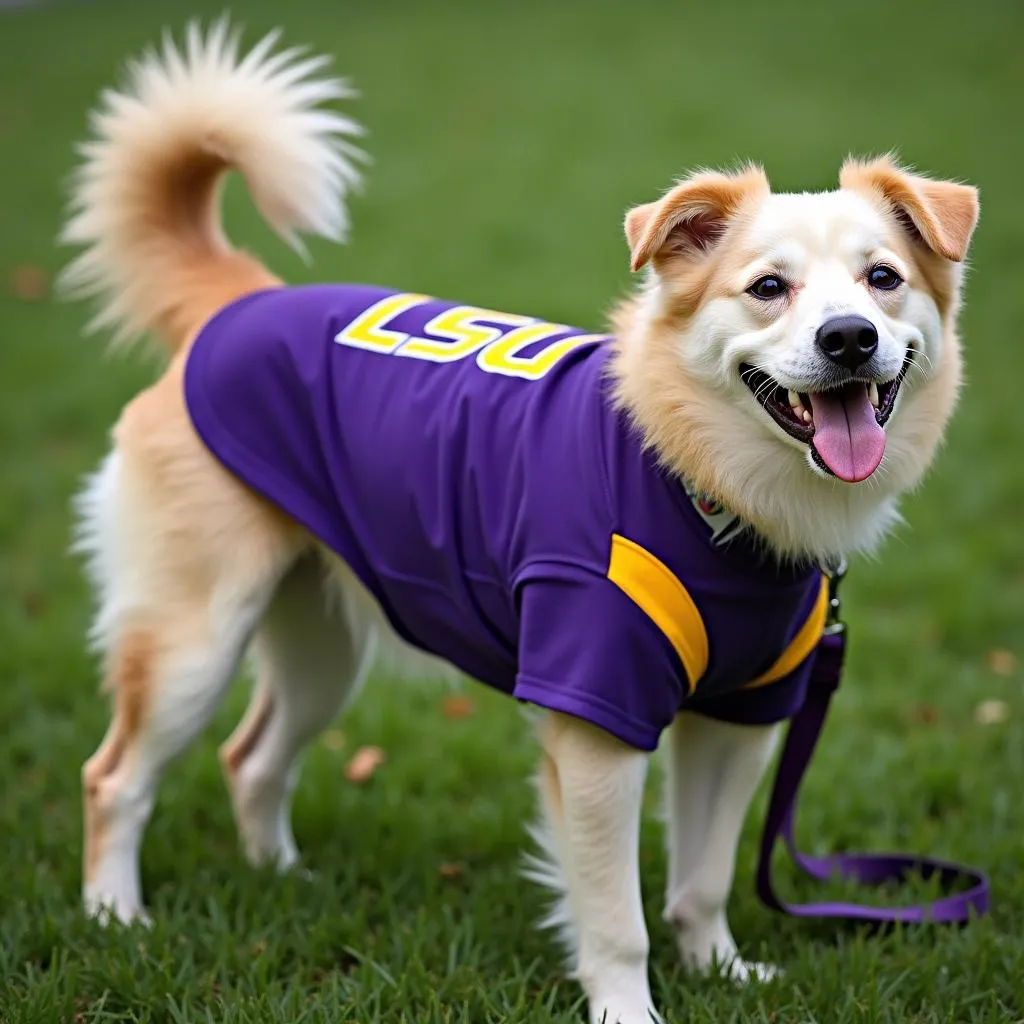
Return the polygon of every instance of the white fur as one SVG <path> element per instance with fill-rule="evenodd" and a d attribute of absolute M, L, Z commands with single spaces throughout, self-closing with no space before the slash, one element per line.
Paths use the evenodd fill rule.
<path fill-rule="evenodd" d="M 538 816 L 527 827 L 527 833 L 535 848 L 524 856 L 523 877 L 549 891 L 550 905 L 538 926 L 553 931 L 563 948 L 568 973 L 572 976 L 576 973 L 579 956 L 577 917 L 571 901 L 571 891 L 565 868 L 565 853 L 562 836 L 557 826 L 557 813 L 550 803 L 548 794 L 538 778 L 537 783 Z"/>
<path fill-rule="evenodd" d="M 542 783 L 544 826 L 534 837 L 547 844 L 534 877 L 541 882 L 566 887 L 559 906 L 548 920 L 561 928 L 575 962 L 575 975 L 587 994 L 591 1024 L 649 1024 L 662 1021 L 653 1006 L 647 971 L 649 943 L 643 911 L 639 865 L 640 814 L 649 755 L 628 747 L 596 727 L 558 714 L 553 727 L 540 734 L 557 779 L 557 794 Z M 543 868 L 545 862 L 558 867 Z"/>
<path fill-rule="evenodd" d="M 121 477 L 119 453 L 115 450 L 107 455 L 97 470 L 86 478 L 75 499 L 76 525 L 72 551 L 84 558 L 97 605 L 90 633 L 90 640 L 94 650 L 105 651 L 109 648 L 113 629 L 121 616 L 117 602 L 137 591 L 142 581 L 131 583 L 131 561 L 124 551 L 121 539 L 131 524 L 131 519 L 120 512 Z"/>
<path fill-rule="evenodd" d="M 257 689 L 253 697 L 253 711 L 267 701 L 270 709 L 262 723 L 250 730 L 253 715 L 249 712 L 221 752 L 226 753 L 241 734 L 248 735 L 246 755 L 236 767 L 224 756 L 235 815 L 246 856 L 253 865 L 274 864 L 281 870 L 290 869 L 300 860 L 290 821 L 291 796 L 298 779 L 297 759 L 310 739 L 322 731 L 357 693 L 369 670 L 377 644 L 378 633 L 366 620 L 360 594 L 345 591 L 338 602 L 326 601 L 322 565 L 308 557 L 295 566 L 280 584 L 262 620 L 253 644 L 258 676 Z"/>
<path fill-rule="evenodd" d="M 464 675 L 452 664 L 407 642 L 392 629 L 382 608 L 351 569 L 334 553 L 324 549 L 323 558 L 328 567 L 327 588 L 327 601 L 350 620 L 356 630 L 373 633 L 375 637 L 373 666 L 376 671 L 407 681 L 430 681 L 440 683 L 452 688 L 458 688 L 466 681 Z"/>
<path fill-rule="evenodd" d="M 899 520 L 898 498 L 917 484 L 927 463 L 920 451 L 921 424 L 934 415 L 932 407 L 917 400 L 920 388 L 936 371 L 943 353 L 943 327 L 934 301 L 928 293 L 905 284 L 895 293 L 879 293 L 866 287 L 861 279 L 867 265 L 882 261 L 907 274 L 901 257 L 886 245 L 886 224 L 881 214 L 861 196 L 841 191 L 809 194 L 773 194 L 764 199 L 743 241 L 757 256 L 736 272 L 734 295 L 708 302 L 698 311 L 678 345 L 681 369 L 715 398 L 722 414 L 703 425 L 719 478 L 743 481 L 744 497 L 758 521 L 772 523 L 772 545 L 780 556 L 826 560 L 873 552 Z M 818 328 L 828 317 L 859 313 L 877 326 L 880 347 L 866 372 L 879 383 L 896 377 L 909 346 L 917 353 L 886 426 L 886 451 L 880 466 L 869 479 L 851 486 L 823 473 L 811 460 L 808 446 L 785 433 L 763 410 L 740 378 L 739 365 L 751 363 L 797 393 L 818 391 L 832 370 L 813 342 Z M 779 273 L 800 286 L 793 303 L 764 304 L 743 293 L 750 283 L 767 273 Z M 664 316 L 673 299 L 652 268 L 646 280 L 639 309 L 640 334 Z"/>
<path fill-rule="evenodd" d="M 177 651 L 161 660 L 161 685 L 155 692 L 155 704 L 144 732 L 133 745 L 132 756 L 123 759 L 117 769 L 98 782 L 94 804 L 103 815 L 106 823 L 103 848 L 98 865 L 84 886 L 84 902 L 90 912 L 100 914 L 112 913 L 120 921 L 147 920 L 143 908 L 138 859 L 143 832 L 152 811 L 158 784 L 167 766 L 194 740 L 211 719 L 235 672 L 254 627 L 271 593 L 265 589 L 256 602 L 243 599 L 228 609 L 215 642 Z"/>
<path fill-rule="evenodd" d="M 261 517 L 229 487 L 195 508 L 165 508 L 160 499 L 178 496 L 183 481 L 162 481 L 162 495 L 126 452 L 109 456 L 80 494 L 77 550 L 86 555 L 99 600 L 92 639 L 110 658 L 128 629 L 158 633 L 137 684 L 145 690 L 146 712 L 125 710 L 83 773 L 94 860 L 83 895 L 88 909 L 127 921 L 144 917 L 137 855 L 162 772 L 208 722 L 252 638 L 259 677 L 250 710 L 221 751 L 242 843 L 249 860 L 289 869 L 299 858 L 289 814 L 300 751 L 357 690 L 381 637 L 393 670 L 433 676 L 441 663 L 394 640 L 379 607 L 345 564 L 298 541 L 258 532 Z M 241 59 L 225 21 L 205 36 L 192 26 L 183 53 L 168 42 L 133 66 L 128 91 L 106 93 L 75 189 L 65 240 L 87 246 L 64 278 L 71 288 L 106 300 L 97 323 L 118 325 L 128 337 L 151 323 L 143 282 L 186 263 L 171 224 L 156 230 L 139 211 L 153 209 L 151 188 L 184 149 L 242 169 L 262 214 L 293 245 L 299 230 L 340 238 L 346 226 L 344 192 L 357 181 L 349 137 L 359 131 L 352 121 L 318 108 L 321 102 L 348 94 L 342 82 L 315 78 L 325 61 L 290 50 L 272 54 L 273 34 Z M 780 524 L 780 553 L 826 554 L 871 548 L 897 517 L 894 494 L 912 482 L 920 418 L 911 378 L 891 426 L 884 470 L 867 484 L 849 488 L 808 470 L 806 454 L 770 422 L 737 380 L 737 362 L 752 360 L 795 387 L 814 375 L 813 330 L 826 314 L 862 311 L 880 325 L 879 379 L 896 372 L 908 343 L 920 348 L 922 379 L 931 373 L 942 343 L 934 302 L 919 292 L 884 306 L 853 283 L 852 272 L 884 235 L 878 214 L 862 199 L 835 194 L 770 198 L 752 232 L 760 259 L 785 268 L 805 285 L 792 310 L 766 323 L 744 297 L 707 305 L 678 347 L 686 370 L 722 401 L 723 417 L 706 425 L 725 474 L 743 481 L 766 519 Z M 540 852 L 528 860 L 526 874 L 557 894 L 546 923 L 559 929 L 588 998 L 591 1024 L 649 1024 L 657 1020 L 647 977 L 649 942 L 643 914 L 638 855 L 641 807 L 649 756 L 576 719 L 554 713 L 539 730 L 547 761 L 538 777 L 542 818 L 531 832 Z M 730 726 L 684 713 L 670 729 L 666 771 L 669 865 L 666 911 L 685 965 L 702 970 L 721 964 L 740 980 L 766 978 L 773 969 L 741 960 L 725 915 L 740 827 L 774 748 L 777 729 Z M 649 277 L 639 317 L 655 321 L 664 302 L 659 280 Z M 227 245 L 213 216 L 203 227 L 223 250 Z M 209 543 L 196 557 L 186 525 Z M 195 556 L 186 573 L 173 556 Z"/>
<path fill-rule="evenodd" d="M 929 298 L 930 310 L 906 301 L 911 290 L 904 287 L 895 292 L 877 292 L 863 284 L 864 270 L 881 261 L 908 275 L 901 258 L 886 244 L 887 226 L 881 214 L 859 195 L 838 191 L 825 193 L 771 195 L 764 200 L 744 240 L 758 255 L 738 271 L 734 282 L 739 298 L 710 303 L 698 314 L 685 350 L 688 365 L 700 379 L 736 382 L 735 368 L 742 362 L 754 362 L 784 385 L 798 391 L 813 391 L 833 370 L 814 344 L 815 333 L 827 318 L 857 313 L 874 323 L 879 333 L 878 350 L 865 372 L 880 382 L 895 378 L 910 344 L 937 363 L 942 341 L 938 314 Z M 743 294 L 745 287 L 762 275 L 775 273 L 800 287 L 792 304 L 766 304 Z"/>
<path fill-rule="evenodd" d="M 758 727 L 740 726 L 686 713 L 679 715 L 669 730 L 666 769 L 666 816 L 669 863 L 665 916 L 674 928 L 684 964 L 696 969 L 725 968 L 736 980 L 766 979 L 774 973 L 770 966 L 741 960 L 726 918 L 726 902 L 732 887 L 737 842 L 752 798 L 774 752 L 779 730 L 777 726 Z"/>
<path fill-rule="evenodd" d="M 620 1020 L 626 1024 L 658 1019 L 650 1008 L 646 976 L 635 969 L 634 956 L 648 941 L 637 904 L 639 892 L 632 804 L 615 802 L 628 793 L 637 801 L 644 768 L 643 755 L 627 756 L 613 742 L 589 735 L 587 726 L 565 722 L 570 734 L 551 742 L 542 728 L 541 738 L 558 769 L 560 798 L 574 800 L 580 816 L 560 812 L 542 775 L 538 777 L 540 818 L 529 830 L 538 850 L 527 857 L 525 877 L 551 890 L 554 900 L 541 926 L 556 930 L 567 952 L 570 970 L 583 984 L 590 1000 L 592 1020 Z M 737 843 L 752 798 L 775 749 L 780 728 L 739 726 L 684 712 L 669 729 L 665 763 L 665 816 L 669 864 L 664 915 L 675 931 L 683 964 L 698 971 L 721 970 L 738 982 L 768 980 L 778 973 L 773 966 L 741 959 L 726 918 L 725 906 L 732 885 Z M 581 967 L 582 928 L 606 935 L 606 943 L 592 943 L 590 968 Z M 590 839 L 595 832 L 605 835 L 603 840 Z"/>
<path fill-rule="evenodd" d="M 241 59 L 238 55 L 238 36 L 223 19 L 205 37 L 196 23 L 189 25 L 183 49 L 166 36 L 160 51 L 153 50 L 129 66 L 128 82 L 123 91 L 107 90 L 91 119 L 95 137 L 80 148 L 85 159 L 75 179 L 68 222 L 61 236 L 63 242 L 88 247 L 64 271 L 61 285 L 74 296 L 102 296 L 105 301 L 91 328 L 118 325 L 118 336 L 127 340 L 148 326 L 140 316 L 141 258 L 156 268 L 172 264 L 178 254 L 168 251 L 163 232 L 139 236 L 139 211 L 151 199 L 145 170 L 199 140 L 205 151 L 242 170 L 255 203 L 267 222 L 290 244 L 302 252 L 298 232 L 309 232 L 342 241 L 348 225 L 344 196 L 359 180 L 356 164 L 363 154 L 345 139 L 363 133 L 355 121 L 321 107 L 324 102 L 353 95 L 344 80 L 317 77 L 329 60 L 323 56 L 304 58 L 299 48 L 272 52 L 279 33 L 271 32 Z"/>

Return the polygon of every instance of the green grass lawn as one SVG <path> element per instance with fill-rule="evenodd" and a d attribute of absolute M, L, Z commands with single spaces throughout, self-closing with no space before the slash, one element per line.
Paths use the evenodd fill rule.
<path fill-rule="evenodd" d="M 306 268 L 260 225 L 239 188 L 229 194 L 231 230 L 291 280 L 340 279 L 378 282 L 600 328 L 607 306 L 629 286 L 620 216 L 628 205 L 654 197 L 685 168 L 759 158 L 780 189 L 830 187 L 845 154 L 895 148 L 921 169 L 978 183 L 983 203 L 964 320 L 970 384 L 941 460 L 877 562 L 856 564 L 846 590 L 853 645 L 848 677 L 805 789 L 800 829 L 808 845 L 918 850 L 983 865 L 993 877 L 993 915 L 964 929 L 903 929 L 884 935 L 779 918 L 757 903 L 751 884 L 764 793 L 746 829 L 730 915 L 743 953 L 783 965 L 783 979 L 747 990 L 682 974 L 659 911 L 664 869 L 654 783 L 642 854 L 656 996 L 672 1022 L 1004 1022 L 1024 1019 L 1024 674 L 1015 661 L 1024 656 L 1024 294 L 1020 240 L 1024 237 L 1023 12 L 1015 2 L 851 4 L 520 1 L 515 4 L 236 2 L 252 38 L 281 21 L 289 39 L 330 51 L 363 93 L 351 110 L 370 127 L 371 181 L 355 204 L 352 246 L 312 245 L 315 263 Z M 70 494 L 105 449 L 107 430 L 125 401 L 154 373 L 142 358 L 104 359 L 101 339 L 81 339 L 86 310 L 34 296 L 36 267 L 48 279 L 66 257 L 54 248 L 64 182 L 93 97 L 127 57 L 192 11 L 213 15 L 223 3 L 96 2 L 0 12 L 0 1022 L 110 1021 L 567 1022 L 582 1019 L 578 989 L 561 978 L 558 948 L 534 927 L 545 896 L 517 879 L 534 746 L 516 706 L 480 688 L 467 689 L 474 713 L 458 720 L 444 714 L 445 691 L 380 681 L 309 755 L 294 817 L 313 881 L 281 880 L 248 870 L 239 854 L 214 752 L 246 702 L 241 685 L 207 736 L 168 776 L 143 851 L 144 882 L 156 922 L 151 931 L 98 928 L 79 912 L 80 768 L 107 724 L 93 661 L 82 646 L 90 608 L 78 567 L 67 557 Z M 345 782 L 344 764 L 365 743 L 385 748 L 388 760 L 365 786 Z M 985 700 L 1005 702 L 1006 721 L 980 725 L 974 711 Z"/>

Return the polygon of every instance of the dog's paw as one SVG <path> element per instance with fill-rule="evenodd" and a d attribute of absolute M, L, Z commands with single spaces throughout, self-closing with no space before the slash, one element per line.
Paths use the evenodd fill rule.
<path fill-rule="evenodd" d="M 598 1006 L 591 1005 L 590 1018 L 591 1024 L 665 1024 L 664 1019 L 653 1007 L 647 1006 L 635 1007 L 614 1001 L 603 1002 Z"/>
<path fill-rule="evenodd" d="M 591 1015 L 591 1024 L 665 1024 L 665 1018 L 655 1010 L 648 1009 L 639 1011 L 619 1010 L 614 1007 L 602 1007 L 597 1016 Z"/>
<path fill-rule="evenodd" d="M 767 963 L 748 961 L 736 957 L 720 968 L 723 975 L 738 984 L 763 983 L 768 982 L 782 975 L 782 969 Z"/>
<path fill-rule="evenodd" d="M 130 926 L 139 925 L 145 928 L 152 928 L 153 920 L 142 906 L 132 906 L 119 901 L 115 898 L 104 898 L 97 894 L 87 894 L 84 902 L 86 914 L 105 928 L 114 925 Z"/>

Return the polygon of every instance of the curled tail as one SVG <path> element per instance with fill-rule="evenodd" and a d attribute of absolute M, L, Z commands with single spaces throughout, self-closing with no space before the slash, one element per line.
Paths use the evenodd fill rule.
<path fill-rule="evenodd" d="M 118 341 L 129 342 L 148 330 L 157 330 L 173 351 L 222 305 L 251 291 L 280 283 L 257 260 L 232 248 L 220 226 L 220 188 L 225 172 L 233 168 L 243 174 L 258 210 L 279 235 L 301 252 L 301 231 L 343 241 L 348 224 L 344 196 L 360 180 L 356 165 L 363 155 L 347 138 L 362 133 L 358 123 L 322 107 L 322 103 L 352 95 L 344 81 L 319 76 L 329 58 L 306 56 L 301 49 L 274 50 L 279 34 L 271 32 L 243 57 L 238 57 L 238 37 L 222 19 L 205 34 L 193 22 L 181 47 L 165 36 L 162 46 L 129 65 L 127 84 L 120 90 L 106 90 L 91 118 L 93 138 L 81 147 L 83 161 L 74 178 L 63 242 L 86 247 L 63 272 L 61 284 L 70 296 L 98 298 L 101 307 L 90 328 L 114 327 Z"/>

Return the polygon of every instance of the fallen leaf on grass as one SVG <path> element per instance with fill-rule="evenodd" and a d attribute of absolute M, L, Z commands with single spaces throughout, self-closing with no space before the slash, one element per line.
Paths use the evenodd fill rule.
<path fill-rule="evenodd" d="M 919 705 L 910 709 L 909 716 L 911 722 L 923 724 L 935 724 L 941 719 L 941 713 L 936 707 L 929 705 Z"/>
<path fill-rule="evenodd" d="M 321 741 L 324 746 L 328 749 L 334 752 L 340 751 L 343 747 L 345 742 L 344 734 L 339 730 L 329 730 L 323 734 Z"/>
<path fill-rule="evenodd" d="M 1011 676 L 1017 668 L 1017 659 L 1013 653 L 1007 650 L 999 649 L 994 649 L 989 651 L 986 657 L 986 663 L 990 671 L 1000 676 Z"/>
<path fill-rule="evenodd" d="M 38 267 L 30 265 L 18 265 L 12 272 L 10 285 L 12 294 L 18 298 L 30 301 L 38 300 L 46 294 L 48 287 L 47 275 Z"/>
<path fill-rule="evenodd" d="M 446 718 L 456 720 L 468 717 L 474 712 L 473 704 L 469 698 L 462 696 L 454 696 L 446 698 L 442 706 L 442 712 Z"/>
<path fill-rule="evenodd" d="M 349 781 L 357 783 L 367 782 L 385 760 L 386 756 L 383 750 L 378 747 L 368 746 L 359 749 L 348 763 L 345 770 L 345 776 Z"/>
<path fill-rule="evenodd" d="M 975 709 L 974 717 L 977 724 L 988 725 L 997 724 L 1006 720 L 1010 714 L 1009 704 L 1001 700 L 992 699 L 981 702 Z"/>
<path fill-rule="evenodd" d="M 37 619 L 41 617 L 46 609 L 47 603 L 46 596 L 41 590 L 29 589 L 22 592 L 21 597 L 22 607 L 27 616 L 32 619 Z"/>

